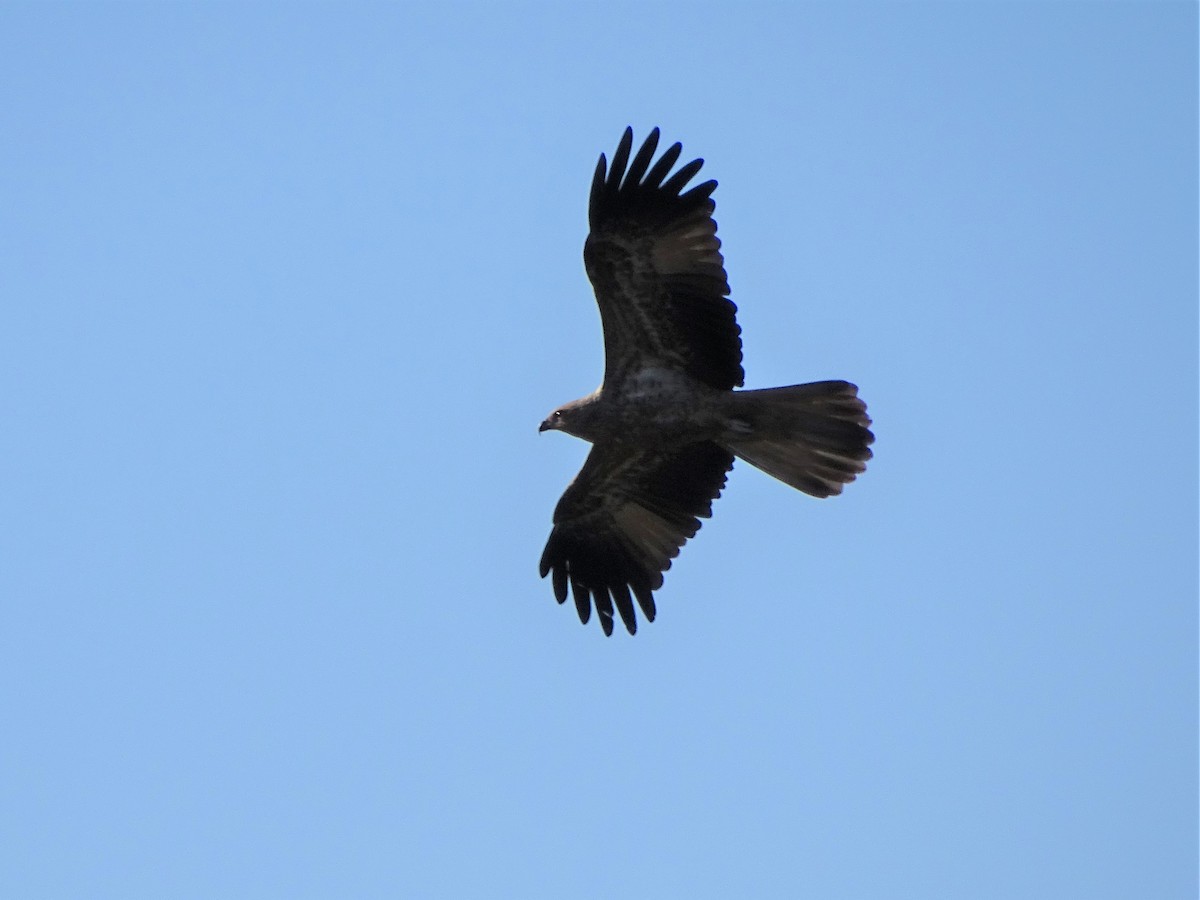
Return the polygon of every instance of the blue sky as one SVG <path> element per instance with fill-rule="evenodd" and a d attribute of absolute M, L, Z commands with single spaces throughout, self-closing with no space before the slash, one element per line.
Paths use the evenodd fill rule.
<path fill-rule="evenodd" d="M 4 483 L 0 528 L 0 894 L 13 897 L 460 897 L 1185 898 L 1197 888 L 1197 17 L 1195 4 L 576 5 L 7 4 L 0 8 L 0 451 Z M 535 572 L 554 504 L 587 452 L 583 442 L 535 431 L 547 411 L 594 388 L 603 368 L 599 323 L 580 260 L 590 171 L 629 124 L 705 158 L 744 339 L 750 388 L 841 377 L 857 382 L 876 422 L 876 460 L 840 499 L 816 502 L 743 465 L 658 592 L 659 620 L 631 638 L 582 627 Z"/>

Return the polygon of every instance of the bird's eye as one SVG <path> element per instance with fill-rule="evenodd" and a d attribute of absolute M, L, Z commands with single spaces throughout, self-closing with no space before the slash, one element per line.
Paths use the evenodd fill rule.
<path fill-rule="evenodd" d="M 560 410 L 553 411 L 552 417 L 557 420 L 562 418 L 562 414 Z"/>

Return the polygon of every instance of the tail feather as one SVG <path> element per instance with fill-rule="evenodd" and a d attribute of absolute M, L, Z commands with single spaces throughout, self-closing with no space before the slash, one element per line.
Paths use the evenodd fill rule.
<path fill-rule="evenodd" d="M 865 404 L 858 398 L 856 385 L 841 381 L 828 381 L 770 389 L 735 392 L 727 448 L 740 458 L 789 485 L 813 496 L 823 498 L 841 493 L 844 486 L 865 470 L 867 461 L 873 456 L 869 447 L 874 440 Z"/>

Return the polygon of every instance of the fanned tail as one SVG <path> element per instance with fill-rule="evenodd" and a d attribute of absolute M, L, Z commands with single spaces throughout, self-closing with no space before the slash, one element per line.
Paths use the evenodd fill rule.
<path fill-rule="evenodd" d="M 864 471 L 872 453 L 869 447 L 874 441 L 865 404 L 857 397 L 857 386 L 843 381 L 827 381 L 768 389 L 735 392 L 730 421 L 731 437 L 724 443 L 735 455 L 781 481 L 812 496 L 822 498 L 840 494 L 844 486 Z"/>

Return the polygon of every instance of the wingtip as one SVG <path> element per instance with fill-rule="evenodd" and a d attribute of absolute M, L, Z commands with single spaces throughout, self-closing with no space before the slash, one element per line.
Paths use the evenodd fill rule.
<path fill-rule="evenodd" d="M 701 169 L 704 163 L 703 158 L 696 158 L 681 167 L 663 184 L 661 190 L 669 194 L 679 195 L 682 190 Z"/>
<path fill-rule="evenodd" d="M 633 135 L 632 126 L 627 126 L 614 154 L 608 175 L 608 181 L 610 188 L 619 188 L 626 169 L 632 147 Z"/>

